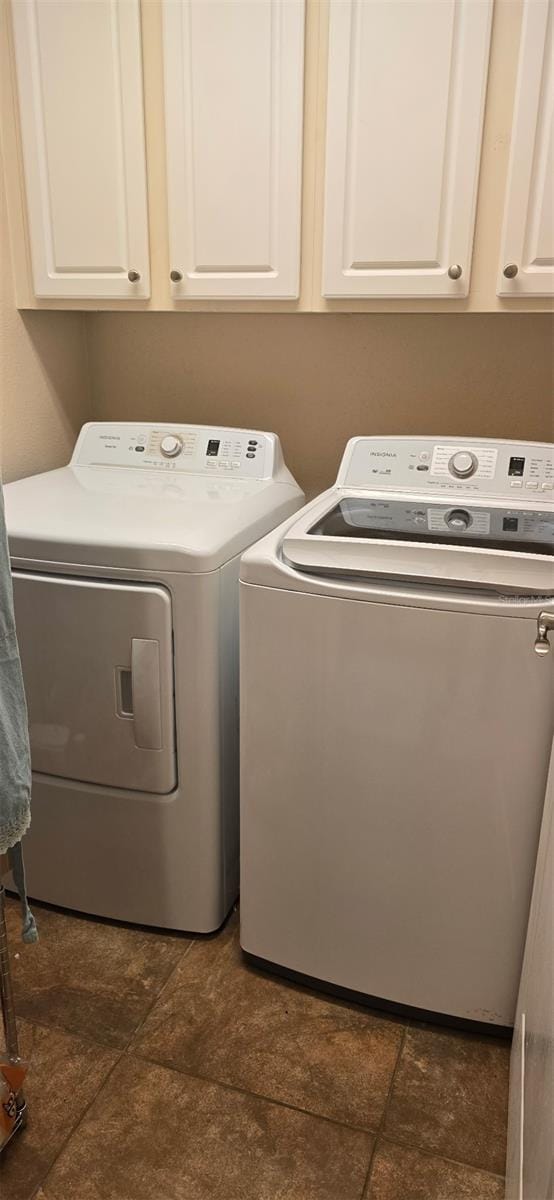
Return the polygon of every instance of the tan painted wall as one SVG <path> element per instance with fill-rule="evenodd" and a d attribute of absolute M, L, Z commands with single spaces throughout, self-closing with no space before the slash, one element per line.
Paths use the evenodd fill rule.
<path fill-rule="evenodd" d="M 354 315 L 96 314 L 87 316 L 93 416 L 97 419 L 134 419 L 220 423 L 273 430 L 281 436 L 289 466 L 310 492 L 332 482 L 347 437 L 365 433 L 426 433 L 554 440 L 552 336 L 554 325 L 550 314 L 425 315 Z"/>
<path fill-rule="evenodd" d="M 62 464 L 67 461 L 78 429 L 87 416 L 89 400 L 89 384 L 86 345 L 85 317 L 80 313 L 21 313 L 15 310 L 2 178 L 0 169 L 0 474 L 5 482 Z"/>

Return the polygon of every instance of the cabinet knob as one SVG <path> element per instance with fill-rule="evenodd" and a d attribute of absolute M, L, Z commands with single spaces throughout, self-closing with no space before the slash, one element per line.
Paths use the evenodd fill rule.
<path fill-rule="evenodd" d="M 458 280 L 462 275 L 462 267 L 458 264 L 454 264 L 449 267 L 448 271 L 448 275 L 450 279 L 454 280 Z"/>
<path fill-rule="evenodd" d="M 139 272 L 135 270 L 129 270 L 127 275 L 129 282 L 134 283 L 140 281 L 141 276 Z"/>
<path fill-rule="evenodd" d="M 174 269 L 170 271 L 170 278 L 172 282 L 177 283 L 183 280 L 183 274 L 178 270 Z"/>
<path fill-rule="evenodd" d="M 508 279 L 512 279 L 516 277 L 518 273 L 518 265 L 513 263 L 505 266 L 503 270 L 503 275 Z"/>

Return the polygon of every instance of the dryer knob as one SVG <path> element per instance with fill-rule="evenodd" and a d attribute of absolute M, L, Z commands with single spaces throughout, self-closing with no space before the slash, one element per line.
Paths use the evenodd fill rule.
<path fill-rule="evenodd" d="M 173 435 L 166 435 L 161 441 L 160 446 L 161 452 L 164 456 L 169 458 L 178 456 L 181 452 L 183 447 L 181 439 Z"/>
<path fill-rule="evenodd" d="M 467 478 L 474 474 L 478 466 L 478 461 L 475 455 L 469 451 L 458 451 L 449 459 L 449 469 L 452 474 L 459 478 Z"/>

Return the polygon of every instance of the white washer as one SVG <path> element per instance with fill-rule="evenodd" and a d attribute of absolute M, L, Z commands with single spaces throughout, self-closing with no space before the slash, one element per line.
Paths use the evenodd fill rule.
<path fill-rule="evenodd" d="M 30 896 L 98 915 L 202 933 L 220 926 L 238 891 L 238 564 L 242 550 L 301 505 L 304 497 L 284 464 L 278 438 L 265 432 L 178 425 L 92 423 L 83 427 L 69 466 L 5 486 L 5 504 L 14 578 L 15 609 L 29 712 L 34 777 L 32 827 L 24 845 Z"/>
<path fill-rule="evenodd" d="M 241 913 L 243 950 L 256 961 L 353 996 L 469 1021 L 504 1026 L 513 1022 L 553 725 L 553 654 L 548 651 L 547 612 L 554 618 L 554 566 L 553 447 L 545 444 L 423 438 L 356 438 L 347 444 L 336 485 L 246 553 L 241 566 L 241 808 L 242 836 Z"/>

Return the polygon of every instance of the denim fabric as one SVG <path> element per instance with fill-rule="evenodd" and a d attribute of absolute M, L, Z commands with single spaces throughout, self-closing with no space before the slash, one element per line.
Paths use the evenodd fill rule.
<path fill-rule="evenodd" d="M 31 769 L 26 706 L 14 619 L 12 586 L 4 514 L 3 500 L 0 486 L 0 853 L 4 853 L 19 841 L 30 824 Z"/>

